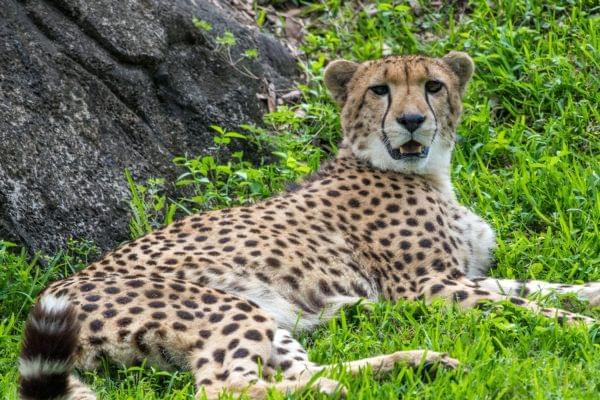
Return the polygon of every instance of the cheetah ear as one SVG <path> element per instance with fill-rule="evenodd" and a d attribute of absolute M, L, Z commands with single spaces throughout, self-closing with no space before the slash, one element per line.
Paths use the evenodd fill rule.
<path fill-rule="evenodd" d="M 341 106 L 345 103 L 347 96 L 347 85 L 353 76 L 360 64 L 354 62 L 343 60 L 337 60 L 330 63 L 325 70 L 324 75 L 324 82 L 331 93 L 334 100 Z"/>
<path fill-rule="evenodd" d="M 474 72 L 475 66 L 474 62 L 471 58 L 467 53 L 455 51 L 451 51 L 445 56 L 441 59 L 451 68 L 451 70 L 455 73 L 459 79 L 459 84 L 461 92 L 461 95 L 464 94 L 467 84 L 471 78 Z"/>

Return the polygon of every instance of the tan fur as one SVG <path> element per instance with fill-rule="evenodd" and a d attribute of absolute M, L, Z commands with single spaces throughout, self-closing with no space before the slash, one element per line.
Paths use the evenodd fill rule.
<path fill-rule="evenodd" d="M 303 385 L 318 367 L 307 361 L 304 350 L 283 329 L 311 329 L 330 318 L 342 306 L 365 298 L 374 301 L 441 297 L 471 308 L 483 300 L 508 300 L 551 317 L 558 316 L 570 321 L 591 319 L 560 310 L 544 309 L 529 301 L 482 285 L 470 278 L 488 270 L 494 239 L 493 229 L 480 218 L 456 202 L 450 185 L 449 162 L 461 109 L 461 98 L 474 67 L 467 54 L 454 52 L 441 59 L 418 56 L 390 57 L 360 64 L 338 60 L 328 68 L 324 78 L 341 106 L 344 141 L 339 155 L 297 189 L 251 206 L 213 211 L 188 217 L 126 244 L 70 278 L 50 285 L 46 293 L 65 295 L 78 307 L 82 328 L 79 367 L 94 368 L 98 354 L 105 354 L 119 362 L 130 364 L 145 358 L 164 368 L 191 368 L 197 377 L 198 388 L 213 397 L 223 387 L 238 391 L 256 381 L 252 396 L 262 397 L 271 383 L 258 379 L 256 360 L 260 359 L 270 367 L 293 371 L 277 388 L 288 391 Z M 394 160 L 382 144 L 382 130 L 388 134 L 392 148 L 402 146 L 412 138 L 431 150 L 426 157 Z M 389 368 L 398 359 L 418 364 L 423 352 L 377 358 L 349 365 L 352 370 L 365 363 Z M 426 117 L 421 127 L 410 133 L 397 122 L 408 113 Z M 277 358 L 276 347 L 297 354 L 300 365 L 291 366 L 295 359 Z M 233 333 L 224 335 L 223 331 L 240 313 L 246 316 Z M 262 340 L 249 343 L 243 336 L 250 330 L 257 330 Z M 427 86 L 434 80 L 444 85 L 438 92 L 426 93 Z M 377 95 L 372 88 L 377 85 L 387 85 L 390 96 Z M 457 363 L 440 354 L 429 353 L 452 367 Z M 241 347 L 250 351 L 238 360 L 231 355 Z M 330 381 L 318 381 L 316 385 L 327 391 L 332 390 Z M 205 305 L 201 297 L 208 293 L 218 301 Z M 198 331 L 209 330 L 210 338 L 198 337 Z M 224 350 L 224 361 L 214 355 L 217 349 Z M 140 287 L 131 287 L 130 281 L 144 282 Z M 132 306 L 144 309 L 132 316 Z M 200 358 L 207 358 L 207 363 L 197 367 Z M 221 320 L 210 316 L 221 313 Z M 100 296 L 94 302 L 88 296 Z"/>

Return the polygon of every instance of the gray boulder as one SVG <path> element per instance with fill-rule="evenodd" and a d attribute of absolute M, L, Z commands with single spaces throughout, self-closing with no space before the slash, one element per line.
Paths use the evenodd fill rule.
<path fill-rule="evenodd" d="M 297 73 L 296 61 L 282 44 L 251 26 L 251 20 L 225 5 L 203 0 L 0 0 L 0 239 L 15 240 L 32 251 L 53 252 L 63 247 L 68 237 L 90 239 L 104 251 L 127 239 L 129 216 L 127 185 L 123 173 L 128 168 L 137 180 L 161 176 L 172 180 L 177 172 L 171 161 L 175 155 L 187 154 L 198 155 L 212 152 L 212 124 L 235 130 L 242 122 L 259 124 L 266 108 L 255 95 L 265 91 L 265 80 L 279 89 L 291 89 Z M 229 30 L 238 41 L 232 50 L 232 59 L 238 59 L 246 49 L 258 49 L 259 59 L 243 61 L 234 67 L 220 51 L 215 50 L 213 38 Z M 192 25 L 193 16 L 211 23 L 214 29 L 204 34 Z"/>

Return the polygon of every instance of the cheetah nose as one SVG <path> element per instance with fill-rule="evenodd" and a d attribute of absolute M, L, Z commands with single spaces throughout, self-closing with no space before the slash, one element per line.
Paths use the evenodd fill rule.
<path fill-rule="evenodd" d="M 425 121 L 426 117 L 420 114 L 404 114 L 397 118 L 397 122 L 403 126 L 411 133 L 418 129 L 424 121 Z"/>

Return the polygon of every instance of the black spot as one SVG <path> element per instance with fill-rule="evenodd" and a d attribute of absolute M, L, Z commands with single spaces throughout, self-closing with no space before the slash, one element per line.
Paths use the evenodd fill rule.
<path fill-rule="evenodd" d="M 525 304 L 525 300 L 515 297 L 510 297 L 510 302 L 517 305 L 521 305 Z"/>
<path fill-rule="evenodd" d="M 431 232 L 435 231 L 435 227 L 434 224 L 429 221 L 426 221 L 424 225 L 425 229 L 429 232 Z"/>
<path fill-rule="evenodd" d="M 91 291 L 91 290 L 95 289 L 96 286 L 94 284 L 90 283 L 85 283 L 87 284 L 83 284 L 80 288 L 80 291 L 85 292 Z"/>
<path fill-rule="evenodd" d="M 228 345 L 228 350 L 232 350 L 236 347 L 237 347 L 240 341 L 238 340 L 240 339 L 232 339 Z"/>
<path fill-rule="evenodd" d="M 90 345 L 94 346 L 98 346 L 104 344 L 107 340 L 107 338 L 105 337 L 98 337 L 92 336 L 88 338 Z"/>
<path fill-rule="evenodd" d="M 228 335 L 234 332 L 239 328 L 239 324 L 237 323 L 231 323 L 227 325 L 222 329 L 222 333 L 225 335 Z"/>
<path fill-rule="evenodd" d="M 431 240 L 427 239 L 422 239 L 419 241 L 419 245 L 424 248 L 429 248 L 433 245 L 432 244 Z"/>
<path fill-rule="evenodd" d="M 232 317 L 232 320 L 237 321 L 245 320 L 249 318 L 244 314 L 237 314 Z"/>
<path fill-rule="evenodd" d="M 331 288 L 327 282 L 325 280 L 321 279 L 318 283 L 320 291 L 325 294 L 328 295 L 332 295 L 333 293 L 332 289 Z"/>
<path fill-rule="evenodd" d="M 183 305 L 191 309 L 194 309 L 198 308 L 198 304 L 195 302 L 191 300 L 185 300 L 183 303 Z"/>
<path fill-rule="evenodd" d="M 236 306 L 237 308 L 243 311 L 248 312 L 252 311 L 252 306 L 246 303 L 240 302 L 241 303 L 237 303 Z"/>
<path fill-rule="evenodd" d="M 299 285 L 297 281 L 294 276 L 289 275 L 285 275 L 282 279 L 288 283 L 294 291 L 299 289 Z"/>
<path fill-rule="evenodd" d="M 215 376 L 218 380 L 223 381 L 224 381 L 229 377 L 230 373 L 228 370 L 225 370 L 223 373 L 219 374 L 215 374 Z"/>
<path fill-rule="evenodd" d="M 120 289 L 116 287 L 112 286 L 104 289 L 104 292 L 108 294 L 118 294 L 120 291 Z"/>
<path fill-rule="evenodd" d="M 102 321 L 98 320 L 94 320 L 92 321 L 91 321 L 89 326 L 91 331 L 93 332 L 97 332 L 101 330 L 103 328 L 104 324 Z"/>
<path fill-rule="evenodd" d="M 116 301 L 117 303 L 122 305 L 130 303 L 132 301 L 131 298 L 125 296 L 121 296 L 116 299 Z"/>
<path fill-rule="evenodd" d="M 110 309 L 103 311 L 102 314 L 105 318 L 111 318 L 117 315 L 117 311 L 114 309 Z"/>
<path fill-rule="evenodd" d="M 244 348 L 240 348 L 235 351 L 232 357 L 235 358 L 243 358 L 248 356 L 249 355 L 249 351 L 248 350 Z"/>
<path fill-rule="evenodd" d="M 261 341 L 263 338 L 262 334 L 257 330 L 252 329 L 245 332 L 244 337 L 250 340 L 257 341 Z"/>
<path fill-rule="evenodd" d="M 180 318 L 184 320 L 193 320 L 194 318 L 194 316 L 190 313 L 186 311 L 180 310 L 179 309 L 176 313 L 176 315 Z"/>
<path fill-rule="evenodd" d="M 219 322 L 223 319 L 224 315 L 219 313 L 212 313 L 209 318 L 209 321 L 213 323 L 215 323 Z"/>
<path fill-rule="evenodd" d="M 267 264 L 268 265 L 273 268 L 279 268 L 281 267 L 281 263 L 279 259 L 272 257 L 267 257 L 265 260 Z"/>
<path fill-rule="evenodd" d="M 209 362 L 209 360 L 205 358 L 199 358 L 196 363 L 196 368 L 200 369 L 202 367 Z"/>
<path fill-rule="evenodd" d="M 172 324 L 173 329 L 177 331 L 186 331 L 187 329 L 187 327 L 183 324 L 177 321 Z"/>
<path fill-rule="evenodd" d="M 434 295 L 438 293 L 442 290 L 443 290 L 445 286 L 441 284 L 435 284 L 431 286 L 430 291 L 431 295 Z"/>
<path fill-rule="evenodd" d="M 144 282 L 141 280 L 131 280 L 126 282 L 126 285 L 132 288 L 138 288 L 144 285 Z"/>
<path fill-rule="evenodd" d="M 143 354 L 148 354 L 150 351 L 149 347 L 144 343 L 143 338 L 144 340 L 144 336 L 147 332 L 148 331 L 146 329 L 142 328 L 135 332 L 133 339 L 136 346 Z"/>
<path fill-rule="evenodd" d="M 100 307 L 96 304 L 86 304 L 82 306 L 82 310 L 88 312 L 92 312 L 99 308 Z"/>
<path fill-rule="evenodd" d="M 166 319 L 167 315 L 163 312 L 155 312 L 151 314 L 151 317 L 154 319 L 161 320 Z"/>
<path fill-rule="evenodd" d="M 201 298 L 202 301 L 206 304 L 213 304 L 217 302 L 218 301 L 216 297 L 214 295 L 210 294 L 203 294 Z"/>
<path fill-rule="evenodd" d="M 390 212 L 391 213 L 395 213 L 399 211 L 400 209 L 400 207 L 398 205 L 394 204 L 390 204 L 386 206 L 386 211 Z"/>
<path fill-rule="evenodd" d="M 233 261 L 238 264 L 242 265 L 246 265 L 247 261 L 247 259 L 243 257 L 239 256 L 237 256 L 233 258 Z"/>
<path fill-rule="evenodd" d="M 177 292 L 181 292 L 185 291 L 185 287 L 183 285 L 175 283 L 173 283 L 169 285 L 171 288 Z"/>
<path fill-rule="evenodd" d="M 225 354 L 225 350 L 223 349 L 218 349 L 213 352 L 213 357 L 214 361 L 215 361 L 222 364 L 224 360 Z"/>
<path fill-rule="evenodd" d="M 129 325 L 133 321 L 132 318 L 126 317 L 125 317 L 118 320 L 117 321 L 117 325 L 120 327 L 125 327 Z"/>
<path fill-rule="evenodd" d="M 204 338 L 205 339 L 209 338 L 211 335 L 212 334 L 211 331 L 207 330 L 200 330 L 199 333 L 200 337 Z"/>
<path fill-rule="evenodd" d="M 468 298 L 468 294 L 467 292 L 462 290 L 459 290 L 453 293 L 453 297 L 454 301 L 462 301 Z"/>
<path fill-rule="evenodd" d="M 150 299 L 155 299 L 163 297 L 163 295 L 161 291 L 154 289 L 149 290 L 145 291 L 145 296 Z"/>
<path fill-rule="evenodd" d="M 432 263 L 432 266 L 434 270 L 438 272 L 442 272 L 445 271 L 446 268 L 443 262 L 439 259 L 434 259 Z"/>

